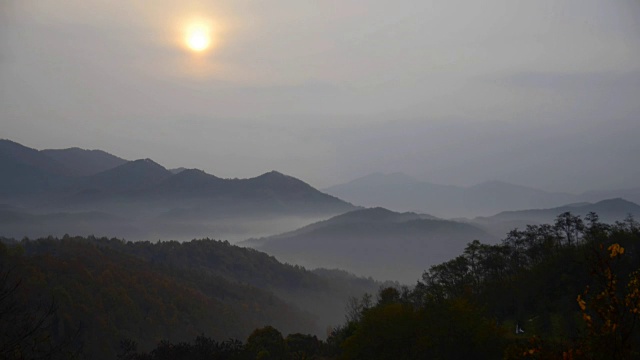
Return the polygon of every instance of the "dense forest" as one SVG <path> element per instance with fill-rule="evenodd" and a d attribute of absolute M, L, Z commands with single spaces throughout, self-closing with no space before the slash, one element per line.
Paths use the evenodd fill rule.
<path fill-rule="evenodd" d="M 589 214 L 585 220 L 566 212 L 557 218 L 554 225 L 539 225 L 511 231 L 500 245 L 486 245 L 475 241 L 469 244 L 462 255 L 445 263 L 431 267 L 413 289 L 383 289 L 374 304 L 369 296 L 356 302 L 348 322 L 333 334 L 341 345 L 342 359 L 425 359 L 499 358 L 576 359 L 631 359 L 640 355 L 640 331 L 637 324 L 640 313 L 640 227 L 632 218 L 610 225 L 600 223 L 596 214 Z"/>
<path fill-rule="evenodd" d="M 134 243 L 115 239 L 75 238 L 4 241 L 0 249 L 2 260 L 2 291 L 0 295 L 0 358 L 57 357 L 143 359 L 473 359 L 520 358 L 553 359 L 630 359 L 640 356 L 640 225 L 631 217 L 613 224 L 603 224 L 593 212 L 583 219 L 565 212 L 549 225 L 537 225 L 511 231 L 499 245 L 488 245 L 474 240 L 459 257 L 427 269 L 414 287 L 382 286 L 376 294 L 349 298 L 342 325 L 333 327 L 324 340 L 306 333 L 314 326 L 311 314 L 281 300 L 271 290 L 254 285 L 264 281 L 284 287 L 320 286 L 316 274 L 283 264 L 281 272 L 268 272 L 271 267 L 255 262 L 253 271 L 241 262 L 211 260 L 259 252 L 239 248 L 220 241 L 200 240 L 181 244 L 176 242 Z M 248 275 L 241 281 L 230 281 L 244 271 Z M 255 259 L 278 262 L 266 255 Z"/>
<path fill-rule="evenodd" d="M 49 335 L 55 342 L 65 340 L 93 359 L 115 358 L 121 339 L 135 339 L 142 349 L 151 349 L 161 340 L 181 341 L 191 339 L 203 333 L 216 338 L 232 338 L 245 339 L 253 329 L 270 324 L 283 331 L 325 334 L 329 325 L 342 322 L 345 299 L 378 289 L 380 283 L 332 270 L 308 271 L 299 267 L 280 263 L 274 258 L 260 252 L 231 245 L 227 242 L 206 239 L 180 243 L 175 241 L 157 242 L 129 242 L 117 239 L 73 237 L 26 239 L 19 242 L 6 239 L 0 245 L 3 298 L 0 307 L 21 303 L 22 311 L 4 311 L 3 326 L 13 326 L 6 315 L 22 314 L 23 318 L 43 318 Z M 19 335 L 12 330 L 7 330 L 8 338 Z"/>

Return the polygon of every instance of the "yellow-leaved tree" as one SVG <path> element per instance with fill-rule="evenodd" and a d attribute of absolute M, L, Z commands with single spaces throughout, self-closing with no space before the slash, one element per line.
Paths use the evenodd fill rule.
<path fill-rule="evenodd" d="M 593 270 L 595 279 L 598 280 L 596 292 L 588 287 L 583 294 L 577 296 L 577 302 L 587 329 L 587 333 L 578 346 L 565 352 L 563 356 L 567 359 L 587 358 L 592 359 L 630 359 L 638 357 L 638 323 L 640 319 L 640 271 L 636 270 L 630 274 L 625 286 L 619 283 L 624 279 L 619 279 L 614 270 L 617 263 L 625 253 L 625 249 L 617 243 L 615 243 L 607 247 L 605 254 L 603 244 L 597 253 L 595 266 Z"/>

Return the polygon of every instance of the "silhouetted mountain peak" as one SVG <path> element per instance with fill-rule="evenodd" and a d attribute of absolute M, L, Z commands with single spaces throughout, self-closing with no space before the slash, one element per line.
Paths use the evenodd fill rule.
<path fill-rule="evenodd" d="M 182 168 L 182 170 L 175 174 L 177 175 L 186 177 L 197 176 L 197 177 L 202 176 L 214 176 L 209 174 L 208 175 L 205 171 L 198 169 L 188 169 Z"/>
<path fill-rule="evenodd" d="M 55 160 L 48 157 L 37 150 L 25 146 L 10 140 L 0 139 L 0 160 L 13 164 L 13 166 L 26 166 L 53 174 L 58 175 L 69 175 L 70 171 L 66 166 Z M 11 171 L 8 167 L 2 170 L 5 171 Z"/>
<path fill-rule="evenodd" d="M 118 157 L 101 150 L 88 150 L 75 147 L 64 149 L 47 149 L 40 152 L 64 165 L 72 171 L 74 175 L 81 176 L 88 176 L 117 167 L 127 162 L 127 160 Z"/>
<path fill-rule="evenodd" d="M 384 221 L 390 218 L 400 214 L 384 208 L 380 207 L 374 207 L 372 208 L 360 209 L 336 216 L 336 219 L 347 220 L 355 220 L 378 221 Z"/>
<path fill-rule="evenodd" d="M 608 199 L 597 202 L 592 206 L 600 211 L 626 211 L 631 212 L 640 210 L 640 205 L 622 198 L 614 198 L 612 199 Z"/>
<path fill-rule="evenodd" d="M 148 158 L 140 159 L 128 162 L 122 165 L 102 173 L 103 174 L 111 173 L 112 174 L 119 174 L 136 177 L 141 176 L 160 178 L 164 179 L 173 175 L 170 171 L 152 160 Z"/>
<path fill-rule="evenodd" d="M 0 150 L 5 151 L 11 149 L 29 149 L 34 150 L 18 143 L 7 139 L 0 139 Z"/>
<path fill-rule="evenodd" d="M 265 186 L 271 189 L 276 190 L 301 191 L 302 190 L 316 190 L 308 184 L 301 180 L 291 176 L 273 170 L 263 174 L 254 178 L 246 179 L 251 183 L 256 184 L 259 186 Z"/>
<path fill-rule="evenodd" d="M 284 174 L 275 170 L 270 171 L 256 177 L 258 179 L 285 179 L 294 178 L 292 177 Z"/>
<path fill-rule="evenodd" d="M 161 188 L 167 188 L 180 189 L 184 191 L 192 191 L 190 192 L 201 190 L 205 187 L 218 185 L 226 181 L 225 180 L 205 172 L 199 169 L 186 169 L 168 178 L 162 183 Z"/>
<path fill-rule="evenodd" d="M 92 205 L 102 210 L 106 206 L 123 211 L 133 211 L 133 207 L 156 214 L 175 210 L 203 217 L 263 215 L 272 217 L 276 214 L 291 214 L 313 216 L 342 213 L 354 209 L 353 205 L 319 191 L 301 180 L 277 171 L 271 171 L 250 179 L 222 179 L 198 169 L 185 169 L 175 174 L 149 158 L 127 161 L 98 150 L 84 150 L 77 147 L 59 150 L 38 151 L 4 139 L 0 144 L 0 169 L 11 176 L 0 177 L 0 202 L 17 203 L 26 199 L 39 206 L 45 205 L 54 208 L 89 210 Z M 80 176 L 84 172 L 93 172 L 88 166 L 93 162 L 101 163 L 102 159 L 123 162 L 117 166 L 93 174 Z M 81 172 L 62 171 L 66 168 L 52 157 L 58 157 L 71 164 L 77 163 Z"/>
<path fill-rule="evenodd" d="M 169 171 L 170 171 L 174 174 L 178 174 L 186 170 L 190 170 L 189 169 L 182 167 L 178 167 L 180 168 L 169 169 Z"/>
<path fill-rule="evenodd" d="M 149 158 L 144 158 L 142 159 L 135 160 L 132 162 L 142 162 L 150 164 L 154 164 L 160 166 L 161 166 Z"/>
<path fill-rule="evenodd" d="M 378 223 L 389 222 L 404 222 L 413 220 L 428 219 L 433 220 L 438 218 L 424 214 L 419 214 L 412 212 L 405 212 L 401 213 L 392 211 L 382 207 L 372 207 L 374 208 L 357 209 L 337 216 L 328 221 L 334 220 L 336 222 L 365 222 Z"/>
<path fill-rule="evenodd" d="M 119 192 L 144 189 L 160 183 L 173 175 L 170 171 L 150 159 L 146 158 L 128 162 L 115 168 L 87 177 L 87 184 L 92 188 L 99 188 L 107 190 L 109 192 Z"/>
<path fill-rule="evenodd" d="M 159 164 L 148 158 L 143 158 L 145 159 L 140 159 L 132 161 L 122 165 L 120 168 L 139 169 L 152 169 L 158 171 L 166 172 L 170 173 L 168 170 Z"/>
<path fill-rule="evenodd" d="M 595 203 L 598 204 L 614 204 L 621 205 L 619 204 L 628 205 L 632 205 L 639 206 L 633 202 L 627 200 L 619 197 L 617 198 L 608 199 L 597 202 Z"/>

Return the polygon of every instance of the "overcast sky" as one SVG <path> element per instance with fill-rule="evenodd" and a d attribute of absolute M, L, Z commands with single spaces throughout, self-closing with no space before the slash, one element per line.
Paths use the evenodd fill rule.
<path fill-rule="evenodd" d="M 375 172 L 402 172 L 427 181 L 469 186 L 487 180 L 502 180 L 554 191 L 573 191 L 640 186 L 640 0 L 495 0 L 473 1 L 445 0 L 224 0 L 216 1 L 0 0 L 0 136 L 38 149 L 71 147 L 98 148 L 128 159 L 151 158 L 167 167 L 197 167 L 220 177 L 250 177 L 274 169 L 290 174 L 321 188 Z M 198 55 L 184 47 L 184 27 L 195 21 L 207 21 L 213 28 L 213 47 Z"/>

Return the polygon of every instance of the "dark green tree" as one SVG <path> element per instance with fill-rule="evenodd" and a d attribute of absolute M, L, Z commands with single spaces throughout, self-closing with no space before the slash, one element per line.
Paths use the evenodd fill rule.
<path fill-rule="evenodd" d="M 245 347 L 247 351 L 253 358 L 261 360 L 276 360 L 285 359 L 287 353 L 286 344 L 280 332 L 271 326 L 267 326 L 265 327 L 254 330 L 247 340 Z"/>

